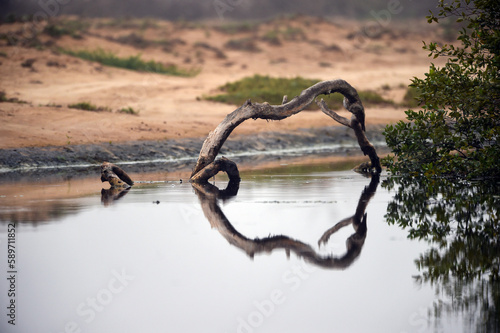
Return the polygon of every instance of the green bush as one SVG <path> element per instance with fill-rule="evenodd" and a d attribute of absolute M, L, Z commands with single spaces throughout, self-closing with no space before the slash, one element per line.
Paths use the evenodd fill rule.
<path fill-rule="evenodd" d="M 267 31 L 261 38 L 261 40 L 262 40 L 270 44 L 270 45 L 279 46 L 282 44 L 279 36 L 280 34 L 278 30 L 274 29 L 274 30 Z"/>
<path fill-rule="evenodd" d="M 119 57 L 113 53 L 102 49 L 98 49 L 91 51 L 84 50 L 76 51 L 61 49 L 63 53 L 91 61 L 95 61 L 104 65 L 132 70 L 155 73 L 179 76 L 188 77 L 194 76 L 198 74 L 199 70 L 192 69 L 188 70 L 178 68 L 176 65 L 166 65 L 152 60 L 148 61 L 141 60 L 141 54 L 127 57 Z"/>
<path fill-rule="evenodd" d="M 125 107 L 127 108 L 122 108 L 117 111 L 120 113 L 121 113 L 133 115 L 138 115 L 139 113 L 139 111 L 134 109 L 131 107 Z"/>
<path fill-rule="evenodd" d="M 282 33 L 284 39 L 296 41 L 297 40 L 303 40 L 307 39 L 307 37 L 303 30 L 300 28 L 288 26 Z"/>
<path fill-rule="evenodd" d="M 500 24 L 500 2 L 493 0 L 482 0 L 466 1 L 454 0 L 451 5 L 439 2 L 440 13 L 436 16 L 432 15 L 428 17 L 428 22 L 438 22 L 442 18 L 455 16 L 457 22 L 467 26 L 459 32 L 458 40 L 462 45 L 449 45 L 439 46 L 435 43 L 424 44 L 424 49 L 428 50 L 433 57 L 446 56 L 448 60 L 442 69 L 432 64 L 424 79 L 414 78 L 411 86 L 417 89 L 419 93 L 418 102 L 421 107 L 418 111 L 410 110 L 406 111 L 408 121 L 387 126 L 384 133 L 388 145 L 395 155 L 382 160 L 392 173 L 438 177 L 482 178 L 489 177 L 500 177 L 500 169 L 498 163 L 500 159 L 500 67 L 500 34 L 498 28 Z"/>
<path fill-rule="evenodd" d="M 406 107 L 413 108 L 415 108 L 419 106 L 418 97 L 419 99 L 420 94 L 419 90 L 415 87 L 413 86 L 409 86 L 403 98 L 403 100 L 401 104 Z"/>
<path fill-rule="evenodd" d="M 253 32 L 257 31 L 258 27 L 258 23 L 246 22 L 237 22 L 233 23 L 230 23 L 218 26 L 215 27 L 215 29 L 221 32 L 232 35 L 233 34 L 252 32 Z"/>
<path fill-rule="evenodd" d="M 61 37 L 65 35 L 68 35 L 76 39 L 82 39 L 82 33 L 86 31 L 89 28 L 90 24 L 82 20 L 52 20 L 46 25 L 43 31 L 46 35 L 47 34 L 52 37 L 57 38 Z"/>
<path fill-rule="evenodd" d="M 154 29 L 158 28 L 158 24 L 155 20 L 147 18 L 141 19 L 135 19 L 128 17 L 118 17 L 120 18 L 107 19 L 109 20 L 98 22 L 95 26 L 96 28 L 101 29 L 115 28 L 118 29 L 129 29 L 144 30 L 149 28 Z"/>
<path fill-rule="evenodd" d="M 251 52 L 260 52 L 261 50 L 256 44 L 253 38 L 241 38 L 237 39 L 232 39 L 225 43 L 225 47 L 232 50 Z"/>
<path fill-rule="evenodd" d="M 15 97 L 11 98 L 9 98 L 7 97 L 5 92 L 4 91 L 0 91 L 0 102 L 14 103 L 23 104 L 28 104 L 28 102 L 21 100 Z"/>
<path fill-rule="evenodd" d="M 302 91 L 321 81 L 314 79 L 307 79 L 300 77 L 290 78 L 274 78 L 267 76 L 255 75 L 251 77 L 247 77 L 235 82 L 225 84 L 219 88 L 224 93 L 214 96 L 204 96 L 205 99 L 229 104 L 240 105 L 244 103 L 248 98 L 254 102 L 261 103 L 266 102 L 276 105 L 281 104 L 284 95 L 288 96 L 290 101 L 294 97 L 299 95 Z M 368 105 L 384 103 L 393 103 L 384 99 L 376 93 L 369 91 L 358 91 L 361 100 Z M 331 109 L 340 109 L 343 104 L 343 96 L 337 93 L 322 97 L 328 104 Z M 307 109 L 318 109 L 317 104 L 313 103 Z"/>
<path fill-rule="evenodd" d="M 90 102 L 84 101 L 86 102 L 81 102 L 73 104 L 68 105 L 69 108 L 77 109 L 81 110 L 90 111 L 109 111 L 111 110 L 107 107 L 99 107 L 95 105 Z"/>

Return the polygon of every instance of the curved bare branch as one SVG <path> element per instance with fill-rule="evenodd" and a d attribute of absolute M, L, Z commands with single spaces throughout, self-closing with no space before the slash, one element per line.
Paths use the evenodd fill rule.
<path fill-rule="evenodd" d="M 322 81 L 305 90 L 298 96 L 289 101 L 285 97 L 282 105 L 271 105 L 268 103 L 252 103 L 249 99 L 240 107 L 228 115 L 217 127 L 214 131 L 210 132 L 204 143 L 200 152 L 198 160 L 193 170 L 192 177 L 212 162 L 213 162 L 224 142 L 235 128 L 244 121 L 251 118 L 256 119 L 280 120 L 291 116 L 301 111 L 313 102 L 316 97 L 322 94 L 328 94 L 336 92 L 342 93 L 352 104 L 362 105 L 356 90 L 344 80 Z"/>
<path fill-rule="evenodd" d="M 357 105 L 350 105 L 353 115 L 350 120 L 339 115 L 334 111 L 329 108 L 322 98 L 321 100 L 317 102 L 322 112 L 329 116 L 333 119 L 342 124 L 353 129 L 357 138 L 360 147 L 364 154 L 370 158 L 371 165 L 368 169 L 374 168 L 376 171 L 376 173 L 381 173 L 382 169 L 381 167 L 379 158 L 376 152 L 375 148 L 366 137 L 364 129 L 364 125 L 359 122 L 359 115 L 362 114 L 364 118 L 364 110 L 362 113 Z M 344 105 L 346 102 L 344 99 Z"/>
<path fill-rule="evenodd" d="M 198 183 L 204 182 L 213 177 L 221 171 L 226 172 L 228 176 L 231 181 L 240 181 L 239 171 L 236 164 L 232 161 L 224 157 L 219 158 L 221 159 L 216 160 L 208 165 L 190 178 L 191 182 Z"/>
<path fill-rule="evenodd" d="M 344 107 L 354 115 L 350 122 L 345 118 L 339 116 L 335 113 L 325 113 L 343 125 L 348 126 L 356 130 L 353 126 L 359 127 L 360 131 L 364 132 L 365 128 L 364 121 L 365 117 L 364 108 L 357 92 L 350 84 L 343 80 L 322 81 L 306 89 L 298 96 L 289 101 L 286 96 L 284 96 L 282 105 L 271 105 L 267 102 L 263 103 L 252 103 L 249 99 L 240 107 L 231 113 L 218 125 L 214 131 L 210 132 L 203 144 L 196 164 L 191 175 L 191 179 L 208 165 L 214 161 L 222 146 L 234 129 L 243 122 L 248 119 L 282 120 L 300 112 L 308 106 L 320 95 L 326 95 L 338 92 L 344 95 Z M 368 140 L 364 140 L 363 145 L 367 142 L 373 148 Z M 357 138 L 361 145 L 360 137 Z M 362 146 L 362 150 L 367 154 Z"/>

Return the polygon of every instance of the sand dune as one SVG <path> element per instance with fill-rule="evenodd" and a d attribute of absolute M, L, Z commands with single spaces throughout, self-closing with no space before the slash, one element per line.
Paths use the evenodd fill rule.
<path fill-rule="evenodd" d="M 137 140 L 160 140 L 189 137 L 204 137 L 236 106 L 206 101 L 199 97 L 214 93 L 221 84 L 255 74 L 285 77 L 299 76 L 324 80 L 342 78 L 358 89 L 371 89 L 396 102 L 401 101 L 412 76 L 423 76 L 431 61 L 422 47 L 422 40 L 439 40 L 439 32 L 429 30 L 425 23 L 405 25 L 394 22 L 388 30 L 375 40 L 358 34 L 364 23 L 330 21 L 304 17 L 269 21 L 247 31 L 228 33 L 209 22 L 193 24 L 158 21 L 153 26 L 142 29 L 108 25 L 111 20 L 101 19 L 86 20 L 90 26 L 78 39 L 65 35 L 55 38 L 43 33 L 38 36 L 42 49 L 24 47 L 20 44 L 8 47 L 8 37 L 0 41 L 0 91 L 5 92 L 5 97 L 28 102 L 24 104 L 8 102 L 0 103 L 0 148 L 29 147 Z M 120 56 L 140 55 L 144 60 L 153 60 L 187 69 L 196 68 L 201 72 L 192 78 L 140 72 L 105 66 L 56 52 L 58 47 L 74 50 L 103 48 Z M 249 121 L 239 127 L 234 134 L 246 134 L 265 131 L 288 131 L 304 127 L 319 127 L 335 124 L 321 113 L 308 111 L 279 122 Z M 367 108 L 367 124 L 384 124 L 404 118 L 404 107 L 394 106 Z M 253 41 L 260 51 L 230 50 L 225 44 L 229 41 L 244 38 Z M 67 106 L 84 100 L 111 110 L 96 112 L 73 109 Z M 123 36 L 129 36 L 133 33 L 148 41 L 157 41 L 144 46 L 124 44 Z M 22 23 L 0 25 L 0 34 L 8 36 L 23 28 Z M 262 38 L 270 31 L 279 31 L 280 45 L 273 44 Z M 117 110 L 127 107 L 140 111 L 138 115 L 121 114 Z M 301 32 L 287 37 L 287 31 Z"/>

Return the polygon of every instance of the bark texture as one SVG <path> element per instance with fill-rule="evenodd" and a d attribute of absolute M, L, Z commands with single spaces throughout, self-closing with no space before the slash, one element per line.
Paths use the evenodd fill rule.
<path fill-rule="evenodd" d="M 133 181 L 127 173 L 119 167 L 111 163 L 107 162 L 103 162 L 101 166 L 101 182 L 108 182 L 113 187 L 128 187 L 134 185 Z"/>
<path fill-rule="evenodd" d="M 364 134 L 365 126 L 365 115 L 364 108 L 357 92 L 350 84 L 343 80 L 332 80 L 330 81 L 322 81 L 306 89 L 298 96 L 289 101 L 285 95 L 283 99 L 283 104 L 279 105 L 271 105 L 267 102 L 263 103 L 252 103 L 249 99 L 240 107 L 231 113 L 218 125 L 214 131 L 210 132 L 203 144 L 197 161 L 193 169 L 191 176 L 191 182 L 204 182 L 209 179 L 201 176 L 200 172 L 214 161 L 224 143 L 235 128 L 243 122 L 248 119 L 282 120 L 300 112 L 312 103 L 320 95 L 326 95 L 334 93 L 341 93 L 344 97 L 344 107 L 353 114 L 351 121 L 345 118 L 340 116 L 333 111 L 329 109 L 324 101 L 318 103 L 324 113 L 343 125 L 350 127 L 355 131 L 360 147 L 365 155 L 369 156 L 373 167 L 377 173 L 381 172 L 380 162 L 374 148 Z M 207 175 L 212 173 L 207 171 Z"/>

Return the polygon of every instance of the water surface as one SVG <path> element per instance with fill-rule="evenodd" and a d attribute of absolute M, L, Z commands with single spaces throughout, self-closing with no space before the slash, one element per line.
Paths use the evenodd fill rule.
<path fill-rule="evenodd" d="M 83 180 L 69 180 L 51 185 L 59 189 L 51 193 L 49 184 L 3 184 L 1 196 L 0 269 L 5 275 L 8 270 L 6 248 L 9 224 L 15 221 L 16 271 L 16 326 L 8 325 L 9 316 L 3 314 L 0 322 L 1 332 L 341 332 L 452 332 L 464 328 L 461 313 L 452 313 L 437 319 L 429 315 L 435 303 L 447 297 L 435 294 L 432 285 L 416 283 L 415 276 L 420 274 L 414 261 L 430 247 L 427 242 L 407 239 L 408 231 L 385 222 L 387 207 L 394 194 L 375 181 L 351 171 L 333 171 L 333 167 L 326 165 L 321 167 L 293 169 L 286 168 L 245 172 L 237 188 L 221 192 L 228 184 L 222 176 L 203 189 L 174 179 L 140 183 L 122 194 L 102 192 L 98 176 Z M 3 313 L 10 299 L 3 279 L 0 296 Z M 318 244 L 322 236 L 326 243 Z"/>

